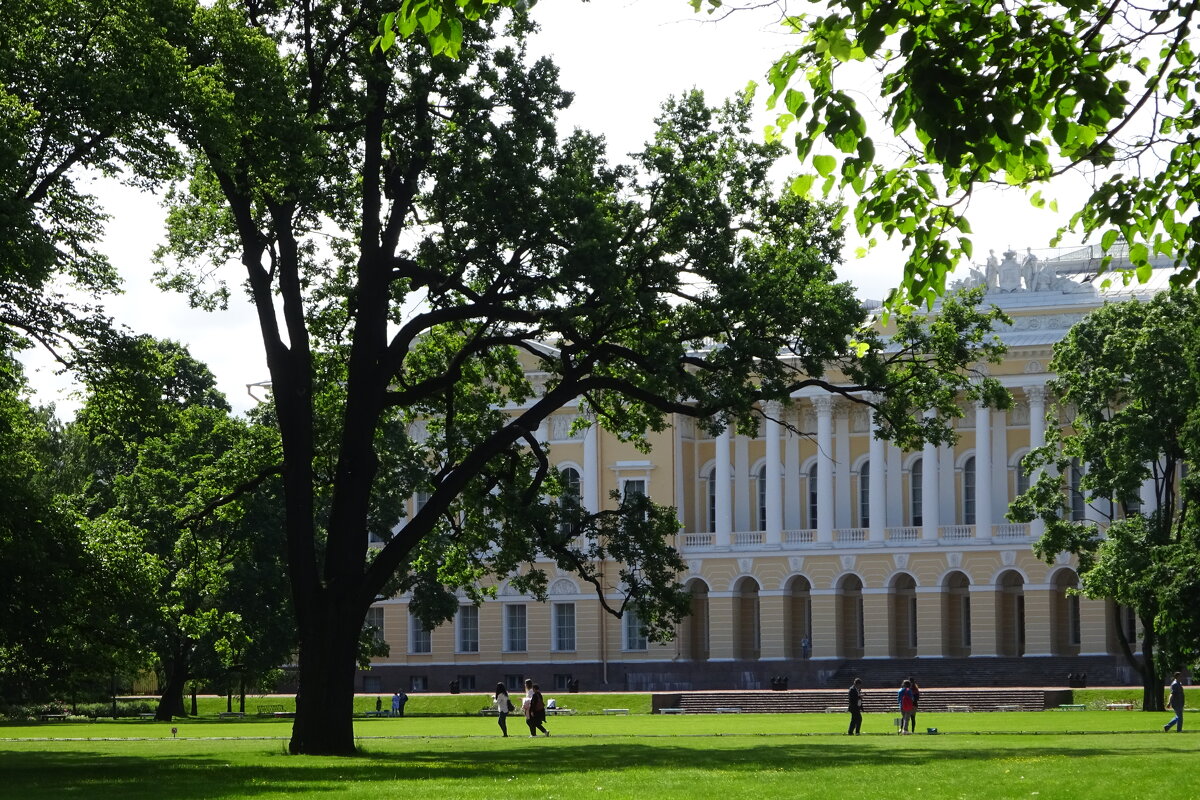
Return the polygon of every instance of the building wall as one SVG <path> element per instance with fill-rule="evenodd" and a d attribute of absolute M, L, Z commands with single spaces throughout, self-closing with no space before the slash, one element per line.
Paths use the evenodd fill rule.
<path fill-rule="evenodd" d="M 548 564 L 553 594 L 545 605 L 505 591 L 479 608 L 479 652 L 457 652 L 454 622 L 433 630 L 431 653 L 411 653 L 406 597 L 383 601 L 384 633 L 393 654 L 374 661 L 374 674 L 401 683 L 423 674 L 429 690 L 453 676 L 473 675 L 480 690 L 517 674 L 535 673 L 553 690 L 569 676 L 584 677 L 590 687 L 685 689 L 719 680 L 742 686 L 761 685 L 768 675 L 793 673 L 814 684 L 828 679 L 848 658 L 882 662 L 940 659 L 1116 658 L 1114 609 L 1104 603 L 1068 597 L 1068 588 L 1077 584 L 1074 559 L 1064 554 L 1049 565 L 1035 559 L 1030 546 L 1040 533 L 1038 526 L 1008 524 L 1003 517 L 1018 488 L 1018 458 L 1038 442 L 1039 410 L 1053 343 L 1100 300 L 1093 292 L 1018 292 L 996 298 L 1015 319 L 1006 361 L 988 368 L 1013 393 L 1013 409 L 982 414 L 964 404 L 955 446 L 914 452 L 872 446 L 869 409 L 815 392 L 800 393 L 780 414 L 789 427 L 762 425 L 756 437 L 713 438 L 684 417 L 651 438 L 650 454 L 596 430 L 570 432 L 576 411 L 564 408 L 540 432 L 555 464 L 580 470 L 585 500 L 608 508 L 626 480 L 642 480 L 655 502 L 677 506 L 681 527 L 676 543 L 688 567 L 679 580 L 694 589 L 694 617 L 684 622 L 674 643 L 627 649 L 623 622 L 603 613 L 591 589 Z M 552 648 L 552 604 L 574 603 L 575 648 L 563 652 Z M 527 647 L 514 653 L 504 647 L 504 607 L 515 604 L 526 606 Z M 729 508 L 726 519 L 712 519 L 708 487 L 718 453 L 729 452 L 728 485 L 714 484 Z M 809 470 L 828 458 L 833 491 L 818 492 L 820 525 L 811 518 Z M 779 479 L 778 509 L 760 509 L 759 483 L 764 472 Z M 863 470 L 878 471 L 883 496 L 870 502 L 865 520 L 861 492 L 873 484 Z M 768 436 L 778 437 L 778 463 L 768 466 Z M 914 516 L 913 493 L 923 493 L 921 521 Z M 913 473 L 916 463 L 937 474 L 922 481 Z M 975 492 L 969 492 L 968 459 L 974 459 Z"/>

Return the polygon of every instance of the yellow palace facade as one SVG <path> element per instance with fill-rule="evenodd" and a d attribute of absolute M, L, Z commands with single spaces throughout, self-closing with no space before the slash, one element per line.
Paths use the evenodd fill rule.
<path fill-rule="evenodd" d="M 770 407 L 754 439 L 727 431 L 713 439 L 683 417 L 653 439 L 649 455 L 606 435 L 595 426 L 575 431 L 576 410 L 564 407 L 538 431 L 555 465 L 577 483 L 580 499 L 590 511 L 612 502 L 610 493 L 642 492 L 677 509 L 681 525 L 675 542 L 688 567 L 679 579 L 692 594 L 692 612 L 668 645 L 647 642 L 634 615 L 619 620 L 603 613 L 592 589 L 550 565 L 550 599 L 542 604 L 500 583 L 496 597 L 477 607 L 464 602 L 454 620 L 428 633 L 409 615 L 404 595 L 375 604 L 367 621 L 379 627 L 392 652 L 359 675 L 361 691 L 445 691 L 453 680 L 460 691 L 486 690 L 500 681 L 514 687 L 528 675 L 550 690 L 640 690 L 766 688 L 785 676 L 790 688 L 843 686 L 856 674 L 879 686 L 913 673 L 922 682 L 944 685 L 1064 685 L 1068 675 L 1090 674 L 1093 683 L 1136 683 L 1118 648 L 1117 624 L 1134 634 L 1132 620 L 1114 605 L 1069 594 L 1078 583 L 1074 559 L 1065 553 L 1047 565 L 1030 551 L 1039 526 L 1006 522 L 1007 504 L 1028 485 L 1019 460 L 1046 438 L 1045 391 L 1052 348 L 1073 324 L 1106 299 L 1086 278 L 1095 268 L 1084 251 L 1042 260 L 1009 251 L 964 281 L 988 286 L 987 298 L 1014 318 L 1002 335 L 1009 348 L 1004 362 L 989 369 L 1013 394 L 1010 411 L 964 406 L 956 445 L 904 451 L 873 437 L 870 409 L 817 391 L 797 394 L 790 408 Z M 1071 514 L 1104 527 L 1112 506 L 1071 494 Z"/>

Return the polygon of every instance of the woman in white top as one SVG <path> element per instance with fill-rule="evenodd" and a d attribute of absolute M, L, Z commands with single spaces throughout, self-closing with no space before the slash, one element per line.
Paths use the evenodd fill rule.
<path fill-rule="evenodd" d="M 503 683 L 497 683 L 495 692 L 493 702 L 498 714 L 498 723 L 504 737 L 508 736 L 506 719 L 508 714 L 512 709 L 512 705 L 510 701 L 509 695 Z"/>

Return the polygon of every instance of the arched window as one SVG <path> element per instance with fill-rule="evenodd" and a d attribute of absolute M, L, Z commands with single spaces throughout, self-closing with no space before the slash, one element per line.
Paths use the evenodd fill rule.
<path fill-rule="evenodd" d="M 562 493 L 560 501 L 564 515 L 563 528 L 565 532 L 570 529 L 572 519 L 581 507 L 581 479 L 578 471 L 572 467 L 565 467 L 560 472 L 562 484 Z"/>
<path fill-rule="evenodd" d="M 910 511 L 911 525 L 923 525 L 922 497 L 923 487 L 923 460 L 919 459 L 913 462 L 910 472 Z"/>
<path fill-rule="evenodd" d="M 757 494 L 758 522 L 758 531 L 766 531 L 766 515 L 767 511 L 766 502 L 766 486 L 767 482 L 766 475 L 766 466 L 765 464 L 758 469 L 757 478 Z"/>
<path fill-rule="evenodd" d="M 976 523 L 976 480 L 975 457 L 971 456 L 964 462 L 962 474 L 962 494 L 963 524 L 970 525 Z"/>
<path fill-rule="evenodd" d="M 1015 468 L 1015 487 L 1016 495 L 1019 496 L 1028 491 L 1030 484 L 1030 477 L 1026 472 L 1022 463 L 1023 457 L 1017 460 Z"/>
<path fill-rule="evenodd" d="M 808 473 L 808 496 L 809 518 L 809 528 L 814 529 L 818 527 L 818 495 L 817 476 L 818 472 L 816 463 L 810 469 Z"/>
<path fill-rule="evenodd" d="M 708 472 L 707 479 L 706 532 L 716 532 L 716 503 L 717 495 L 716 482 L 717 472 L 715 466 Z"/>
<path fill-rule="evenodd" d="M 859 470 L 859 479 L 858 483 L 859 495 L 859 511 L 860 527 L 870 527 L 870 466 L 869 462 L 864 462 Z"/>

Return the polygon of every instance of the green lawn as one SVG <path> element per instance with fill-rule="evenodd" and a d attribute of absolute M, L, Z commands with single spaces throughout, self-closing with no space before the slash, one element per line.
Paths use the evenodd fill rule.
<path fill-rule="evenodd" d="M 550 719 L 551 739 L 526 737 L 521 719 L 511 719 L 509 739 L 499 738 L 495 719 L 466 717 L 413 717 L 356 721 L 363 755 L 348 759 L 286 756 L 287 720 L 177 721 L 178 738 L 172 739 L 169 724 L 139 721 L 0 725 L 0 797 L 21 798 L 281 798 L 304 794 L 325 798 L 419 798 L 423 800 L 499 798 L 767 798 L 1088 798 L 1192 797 L 1200 793 L 1200 737 L 1161 733 L 1168 715 L 1088 711 L 948 714 L 921 713 L 919 728 L 938 727 L 940 735 L 895 736 L 889 715 L 867 714 L 863 737 L 845 738 L 846 715 L 702 715 L 678 717 L 582 715 Z"/>

